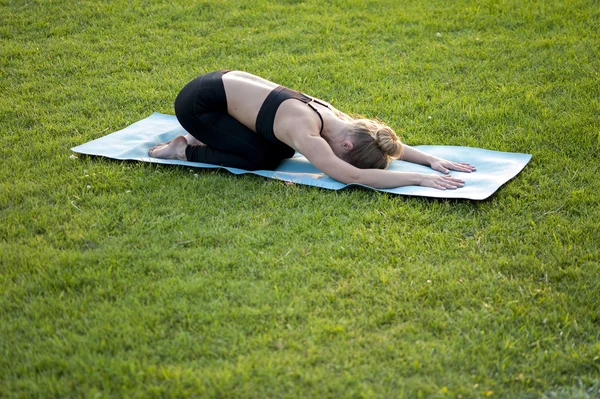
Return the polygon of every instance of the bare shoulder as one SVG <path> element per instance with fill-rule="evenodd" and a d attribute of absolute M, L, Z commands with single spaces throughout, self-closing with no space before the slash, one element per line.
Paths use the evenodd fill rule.
<path fill-rule="evenodd" d="M 306 106 L 306 104 L 300 101 L 293 101 L 284 101 L 280 106 L 274 120 L 274 128 L 275 136 L 281 141 L 294 148 L 299 151 L 298 145 L 306 139 L 313 137 L 320 137 L 321 121 L 315 112 Z"/>
<path fill-rule="evenodd" d="M 288 131 L 291 133 L 288 135 L 290 143 L 294 148 L 300 152 L 308 150 L 315 146 L 319 147 L 324 144 L 329 147 L 325 140 L 318 134 L 318 129 L 317 131 L 306 124 L 302 128 L 298 128 L 303 125 L 296 124 L 294 129 L 294 121 L 290 120 L 290 128 Z"/>
<path fill-rule="evenodd" d="M 324 100 L 312 96 L 308 96 L 314 100 L 323 104 L 328 108 L 337 116 L 340 118 L 345 119 L 350 119 L 352 118 L 345 113 L 339 110 L 330 103 Z"/>

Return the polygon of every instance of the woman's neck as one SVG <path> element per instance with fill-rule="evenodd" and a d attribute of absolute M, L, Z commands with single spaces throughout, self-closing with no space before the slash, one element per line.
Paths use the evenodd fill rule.
<path fill-rule="evenodd" d="M 350 122 L 339 117 L 329 110 L 323 112 L 322 117 L 324 122 L 324 126 L 322 134 L 323 139 L 325 139 L 333 151 L 336 156 L 342 159 L 346 153 L 352 149 L 352 145 L 347 133 Z"/>
<path fill-rule="evenodd" d="M 331 144 L 333 142 L 340 142 L 346 139 L 347 134 L 346 133 L 350 122 L 340 118 L 336 115 L 329 109 L 324 109 L 321 114 L 324 122 L 323 135 L 326 140 Z"/>

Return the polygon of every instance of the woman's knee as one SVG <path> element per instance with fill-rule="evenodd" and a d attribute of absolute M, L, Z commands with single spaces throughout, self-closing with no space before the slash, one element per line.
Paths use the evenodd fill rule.
<path fill-rule="evenodd" d="M 196 89 L 193 81 L 185 86 L 178 94 L 175 100 L 174 104 L 175 114 L 178 119 L 193 114 L 196 94 Z"/>

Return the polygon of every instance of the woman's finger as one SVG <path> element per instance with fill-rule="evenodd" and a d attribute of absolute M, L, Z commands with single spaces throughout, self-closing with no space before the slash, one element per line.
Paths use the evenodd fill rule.
<path fill-rule="evenodd" d="M 441 186 L 447 189 L 452 189 L 456 187 L 458 183 L 453 183 L 450 181 L 444 180 L 440 180 L 442 181 L 437 182 L 437 185 Z"/>
<path fill-rule="evenodd" d="M 470 171 L 474 171 L 476 170 L 475 166 L 471 165 L 467 163 L 461 163 L 462 166 L 466 168 Z"/>
<path fill-rule="evenodd" d="M 454 166 L 454 169 L 458 171 L 466 172 L 470 172 L 471 170 L 472 169 L 467 166 L 458 164 Z"/>
<path fill-rule="evenodd" d="M 463 183 L 465 182 L 461 179 L 450 176 L 452 175 L 448 175 L 446 176 L 440 176 L 444 179 L 448 181 L 452 181 L 458 183 Z"/>
<path fill-rule="evenodd" d="M 464 186 L 464 182 L 455 180 L 451 180 L 453 181 L 446 181 L 447 185 L 453 188 L 458 188 Z"/>
<path fill-rule="evenodd" d="M 470 165 L 463 163 L 452 163 L 451 167 L 454 170 L 462 172 L 470 172 L 474 170 L 474 169 L 475 168 Z"/>

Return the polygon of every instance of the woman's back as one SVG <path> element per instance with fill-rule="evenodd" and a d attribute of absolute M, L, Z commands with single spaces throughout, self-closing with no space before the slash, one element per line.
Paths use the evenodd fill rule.
<path fill-rule="evenodd" d="M 256 122 L 259 112 L 267 97 L 278 85 L 260 77 L 241 71 L 232 71 L 222 76 L 227 100 L 228 114 L 256 133 Z M 301 101 L 285 101 L 278 108 L 273 128 L 277 137 L 284 142 L 289 142 L 289 135 L 300 131 L 313 130 L 320 131 L 319 120 L 316 114 Z"/>
<path fill-rule="evenodd" d="M 258 113 L 268 94 L 279 85 L 259 77 L 242 71 L 231 71 L 223 76 L 223 83 L 227 99 L 227 103 L 228 113 L 240 122 L 252 130 L 256 132 L 255 124 Z"/>

